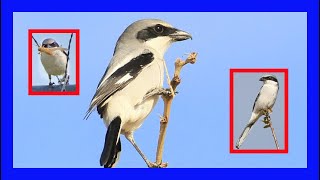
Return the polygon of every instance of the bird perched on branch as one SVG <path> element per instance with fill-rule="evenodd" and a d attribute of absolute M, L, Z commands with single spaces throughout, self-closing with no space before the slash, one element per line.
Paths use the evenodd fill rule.
<path fill-rule="evenodd" d="M 238 141 L 235 148 L 239 149 L 243 142 L 244 142 L 250 131 L 250 130 L 257 120 L 263 115 L 271 113 L 277 97 L 279 86 L 279 84 L 277 78 L 273 75 L 265 75 L 260 78 L 260 81 L 263 81 L 263 85 L 261 88 L 259 93 L 256 98 L 254 103 L 251 117 L 248 123 L 240 136 Z"/>
<path fill-rule="evenodd" d="M 43 41 L 42 44 L 40 51 L 41 57 L 41 61 L 44 68 L 48 75 L 49 79 L 49 86 L 51 86 L 55 83 L 51 81 L 51 76 L 53 75 L 57 77 L 59 83 L 66 82 L 64 83 L 68 84 L 69 77 L 68 72 L 66 78 L 65 76 L 61 79 L 59 79 L 58 75 L 65 75 L 66 68 L 67 62 L 67 54 L 64 49 L 65 48 L 60 48 L 58 43 L 53 39 L 52 38 L 48 38 Z"/>
<path fill-rule="evenodd" d="M 148 167 L 157 166 L 148 160 L 136 144 L 134 138 L 134 132 L 138 129 L 157 103 L 160 94 L 168 92 L 162 88 L 164 75 L 164 54 L 172 43 L 189 39 L 191 35 L 184 31 L 175 28 L 171 25 L 161 20 L 153 19 L 143 19 L 135 22 L 128 26 L 119 38 L 116 44 L 113 56 L 103 76 L 100 81 L 85 117 L 86 119 L 96 107 L 100 116 L 104 121 L 107 127 L 104 146 L 100 161 L 100 165 L 106 167 L 114 167 L 119 157 L 121 149 L 120 134 L 123 134 L 131 143 L 145 161 Z"/>

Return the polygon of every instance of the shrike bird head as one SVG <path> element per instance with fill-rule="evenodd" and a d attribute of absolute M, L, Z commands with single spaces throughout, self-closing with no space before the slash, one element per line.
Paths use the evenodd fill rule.
<path fill-rule="evenodd" d="M 42 42 L 42 47 L 47 48 L 52 48 L 59 47 L 59 45 L 54 39 L 50 38 L 46 39 Z"/>
<path fill-rule="evenodd" d="M 161 20 L 157 19 L 144 19 L 135 22 L 128 26 L 121 36 L 119 38 L 115 50 L 119 49 L 122 47 L 127 47 L 132 46 L 134 47 L 138 45 L 143 45 L 156 50 L 157 50 L 162 56 L 173 42 L 187 40 L 193 38 L 190 34 L 186 32 L 173 27 L 173 26 Z"/>
<path fill-rule="evenodd" d="M 278 84 L 278 80 L 277 80 L 276 76 L 272 75 L 266 75 L 262 76 L 259 80 L 264 82 L 265 83 Z"/>

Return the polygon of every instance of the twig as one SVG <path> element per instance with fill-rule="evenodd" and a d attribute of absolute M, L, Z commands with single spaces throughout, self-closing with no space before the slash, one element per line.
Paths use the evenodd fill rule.
<path fill-rule="evenodd" d="M 38 47 L 40 47 L 39 43 L 37 41 L 34 37 L 33 35 L 32 37 Z"/>
<path fill-rule="evenodd" d="M 169 121 L 171 106 L 174 96 L 162 96 L 164 103 L 164 110 L 163 115 L 160 121 L 160 131 L 159 135 L 158 142 L 156 157 L 156 164 L 160 167 L 167 167 L 167 163 L 162 163 L 162 159 L 164 146 L 164 142 L 166 133 L 167 126 Z M 185 61 L 181 60 L 182 59 L 177 59 L 175 63 L 175 69 L 174 76 L 171 81 L 170 84 L 173 91 L 174 92 L 181 81 L 180 77 L 180 73 L 183 66 L 189 63 L 194 64 L 196 61 L 197 53 L 193 52 L 188 57 Z"/>
<path fill-rule="evenodd" d="M 273 126 L 272 128 L 272 124 L 270 121 L 270 128 L 275 142 L 277 149 L 279 149 L 279 145 L 277 140 L 275 132 Z"/>
<path fill-rule="evenodd" d="M 167 67 L 165 61 L 163 61 L 166 74 L 167 80 L 167 82 L 169 86 L 172 96 L 173 94 L 173 99 L 175 95 L 174 92 L 174 91 L 171 85 L 170 75 L 169 75 Z"/>
<path fill-rule="evenodd" d="M 72 33 L 69 40 L 67 55 L 67 60 L 65 72 L 64 77 L 64 83 L 61 89 L 61 91 L 65 91 L 67 89 L 65 88 L 67 83 L 68 83 L 69 79 L 67 79 L 68 67 L 69 58 L 70 50 L 71 43 L 73 35 L 73 33 Z"/>
<path fill-rule="evenodd" d="M 45 53 L 49 55 L 53 56 L 53 52 L 51 52 L 57 49 L 46 48 L 42 47 L 38 47 L 38 51 L 41 52 Z"/>
<path fill-rule="evenodd" d="M 274 128 L 272 127 L 272 123 L 271 118 L 268 111 L 267 111 L 263 114 L 265 114 L 264 120 L 263 121 L 266 125 L 263 127 L 266 128 L 270 127 L 272 134 L 272 135 L 274 139 L 275 144 L 277 149 L 279 149 L 279 145 L 277 140 Z"/>
<path fill-rule="evenodd" d="M 49 48 L 41 47 L 37 41 L 34 37 L 33 35 L 32 37 L 34 41 L 38 47 L 38 51 L 46 53 L 50 55 L 53 55 L 52 51 L 59 50 L 63 51 L 64 50 L 68 50 L 66 48 L 58 47 L 53 49 Z"/>

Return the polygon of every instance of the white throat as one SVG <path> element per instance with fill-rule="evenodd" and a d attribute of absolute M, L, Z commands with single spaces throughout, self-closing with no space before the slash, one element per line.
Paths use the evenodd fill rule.
<path fill-rule="evenodd" d="M 161 57 L 163 57 L 168 48 L 170 47 L 171 43 L 171 38 L 166 36 L 162 37 L 159 37 L 149 40 L 145 42 L 146 46 L 147 46 L 153 49 L 157 52 L 158 52 Z"/>
<path fill-rule="evenodd" d="M 278 83 L 274 81 L 270 80 L 266 80 L 265 82 L 264 80 L 264 84 L 275 85 L 273 86 L 278 86 Z"/>

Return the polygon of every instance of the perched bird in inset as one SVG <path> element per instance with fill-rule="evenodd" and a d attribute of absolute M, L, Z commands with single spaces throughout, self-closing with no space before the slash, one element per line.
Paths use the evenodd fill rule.
<path fill-rule="evenodd" d="M 145 161 L 148 167 L 157 166 L 148 160 L 136 144 L 134 138 L 134 133 L 142 124 L 154 107 L 158 100 L 160 95 L 164 93 L 168 93 L 168 90 L 163 89 L 164 67 L 164 54 L 172 43 L 189 39 L 191 35 L 184 31 L 175 28 L 171 25 L 161 20 L 155 19 L 143 19 L 135 22 L 128 26 L 119 38 L 115 47 L 113 56 L 103 76 L 100 81 L 85 117 L 87 119 L 95 107 L 107 127 L 104 146 L 100 161 L 100 165 L 106 167 L 114 167 L 119 157 L 121 149 L 120 134 L 123 134 L 131 143 Z"/>
<path fill-rule="evenodd" d="M 45 52 L 40 52 L 41 56 L 41 61 L 44 68 L 48 75 L 49 79 L 49 86 L 51 86 L 54 84 L 51 80 L 51 76 L 53 75 L 57 77 L 59 83 L 61 83 L 65 81 L 65 76 L 61 79 L 59 79 L 58 75 L 65 75 L 66 66 L 67 62 L 67 54 L 64 50 L 60 48 L 58 43 L 53 39 L 51 38 L 47 38 L 49 39 L 45 39 L 42 43 L 42 47 L 45 48 L 49 48 L 49 52 L 51 53 Z M 66 82 L 66 84 L 68 84 L 69 76 L 67 71 Z"/>
<path fill-rule="evenodd" d="M 267 112 L 268 114 L 271 113 L 276 100 L 279 88 L 279 84 L 277 78 L 273 75 L 265 75 L 260 78 L 260 81 L 263 81 L 263 86 L 262 86 L 258 95 L 255 100 L 253 107 L 252 114 L 248 124 L 246 126 L 239 138 L 239 139 L 236 145 L 236 147 L 238 150 L 248 135 L 252 127 L 259 118 Z"/>

